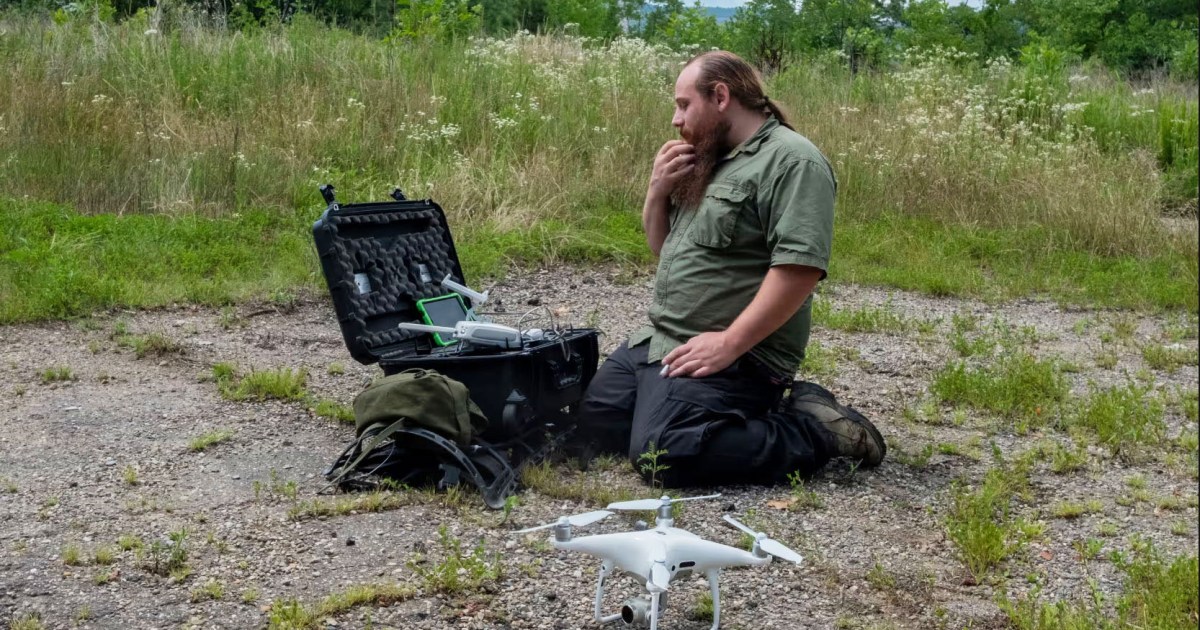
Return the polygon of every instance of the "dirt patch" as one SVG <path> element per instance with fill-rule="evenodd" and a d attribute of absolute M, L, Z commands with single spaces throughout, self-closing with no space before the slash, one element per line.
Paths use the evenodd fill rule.
<path fill-rule="evenodd" d="M 311 609 L 328 596 L 363 584 L 402 584 L 418 590 L 387 606 L 359 606 L 312 621 L 317 626 L 423 628 L 589 628 L 596 562 L 540 547 L 540 537 L 513 536 L 512 529 L 603 506 L 526 490 L 507 521 L 469 493 L 458 499 L 414 492 L 400 510 L 293 519 L 297 505 L 317 498 L 322 472 L 353 435 L 352 427 L 315 416 L 303 402 L 230 402 L 211 379 L 212 365 L 223 361 L 244 369 L 304 368 L 310 395 L 347 405 L 379 371 L 350 360 L 328 301 L 314 298 L 288 308 L 209 309 L 190 307 L 105 314 L 77 322 L 0 327 L 0 621 L 38 614 L 47 627 L 263 627 L 270 619 L 270 603 L 292 598 Z M 1060 357 L 1076 367 L 1068 376 L 1076 394 L 1141 378 L 1168 397 L 1198 388 L 1195 365 L 1152 370 L 1139 348 L 1146 344 L 1171 345 L 1170 332 L 1185 316 L 1154 317 L 1062 308 L 1033 300 L 994 305 L 841 285 L 823 294 L 838 309 L 884 306 L 926 325 L 894 334 L 818 329 L 813 338 L 842 358 L 822 382 L 875 420 L 897 455 L 939 445 L 922 463 L 891 455 L 881 468 L 863 472 L 837 461 L 809 485 L 822 506 L 793 512 L 769 507 L 791 495 L 790 488 L 726 487 L 720 500 L 689 504 L 677 523 L 698 534 L 735 545 L 741 536 L 719 520 L 726 511 L 748 517 L 807 556 L 806 564 L 727 572 L 723 581 L 724 628 L 1003 627 L 994 599 L 997 579 L 973 586 L 943 528 L 950 487 L 956 478 L 978 482 L 991 463 L 992 442 L 1010 459 L 1044 439 L 1070 444 L 1064 433 L 1043 428 L 1023 436 L 971 410 L 962 424 L 925 423 L 911 419 L 937 371 L 956 356 L 950 342 L 955 314 L 1033 331 L 1023 345 L 1041 357 Z M 1083 596 L 1092 577 L 1106 593 L 1118 589 L 1122 577 L 1104 557 L 1142 535 L 1172 555 L 1194 549 L 1198 541 L 1194 459 L 1166 448 L 1137 463 L 1126 463 L 1093 444 L 1080 471 L 1057 475 L 1042 461 L 1032 475 L 1032 496 L 1017 503 L 1023 517 L 1045 523 L 1045 532 L 1003 565 L 1011 593 L 1027 590 L 1025 575 L 1038 575 L 1048 598 Z M 643 321 L 650 280 L 609 269 L 556 269 L 517 275 L 491 288 L 498 319 L 530 314 L 603 329 L 602 350 L 609 351 Z M 504 570 L 500 580 L 447 596 L 424 586 L 418 574 L 446 557 L 438 526 L 464 545 L 499 554 Z M 705 589 L 698 581 L 675 587 L 663 628 L 708 628 L 689 616 Z M 653 497 L 624 461 L 608 469 L 564 475 Z M 1074 519 L 1054 518 L 1051 507 L 1063 501 L 1099 501 L 1099 510 Z M 1176 404 L 1167 404 L 1168 437 L 1196 429 Z M 224 429 L 233 437 L 199 452 L 189 448 L 193 438 Z M 157 353 L 130 341 L 155 334 L 175 343 Z M 1099 538 L 1104 552 L 1084 563 L 1078 545 Z M 610 604 L 641 589 L 630 580 L 620 580 Z M 612 517 L 589 531 L 616 531 L 629 523 Z M 1128 501 L 1135 475 L 1149 499 Z M 186 555 L 169 578 L 173 549 Z"/>

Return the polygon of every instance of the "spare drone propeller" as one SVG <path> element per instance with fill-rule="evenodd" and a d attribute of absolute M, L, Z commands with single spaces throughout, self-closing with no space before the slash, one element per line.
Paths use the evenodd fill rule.
<path fill-rule="evenodd" d="M 673 499 L 665 495 L 658 499 L 646 499 L 625 501 L 610 503 L 606 508 L 610 510 L 622 510 L 639 511 L 656 510 L 662 507 L 666 507 L 678 502 L 697 500 L 710 499 L 720 497 L 720 493 L 711 495 L 677 498 Z"/>
<path fill-rule="evenodd" d="M 768 537 L 762 532 L 757 532 L 742 524 L 728 515 L 724 515 L 725 520 L 740 530 L 754 537 L 756 546 L 764 552 L 781 559 L 798 564 L 802 562 L 802 556 L 780 543 Z"/>
<path fill-rule="evenodd" d="M 558 521 L 519 530 L 513 533 L 526 533 L 554 527 L 558 525 L 569 525 L 573 527 L 580 527 L 594 523 L 614 513 L 607 510 L 598 510 L 585 513 L 561 517 Z"/>

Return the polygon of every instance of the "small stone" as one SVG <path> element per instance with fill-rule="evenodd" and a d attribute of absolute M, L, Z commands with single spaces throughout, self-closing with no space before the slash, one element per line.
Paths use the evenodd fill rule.
<path fill-rule="evenodd" d="M 355 538 L 351 537 L 347 537 L 345 541 L 345 545 L 348 546 L 353 546 L 357 543 L 356 542 Z"/>

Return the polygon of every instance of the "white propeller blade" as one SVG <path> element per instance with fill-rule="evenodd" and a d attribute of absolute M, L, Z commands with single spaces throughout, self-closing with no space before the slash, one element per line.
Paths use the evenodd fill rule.
<path fill-rule="evenodd" d="M 803 558 L 796 552 L 787 547 L 781 543 L 770 538 L 765 538 L 759 541 L 760 548 L 765 552 L 782 560 L 800 564 Z"/>
<path fill-rule="evenodd" d="M 607 508 L 611 510 L 629 510 L 633 511 L 650 510 L 657 510 L 662 504 L 662 499 L 644 499 L 642 500 L 635 500 L 610 503 Z"/>
<path fill-rule="evenodd" d="M 607 510 L 598 510 L 562 518 L 558 521 L 518 530 L 514 533 L 526 533 L 551 528 L 562 523 L 564 519 L 571 527 L 582 527 L 599 521 L 614 513 Z"/>
<path fill-rule="evenodd" d="M 656 510 L 664 506 L 668 506 L 678 502 L 708 499 L 720 497 L 720 493 L 711 495 L 677 498 L 673 499 L 669 497 L 665 496 L 658 499 L 648 499 L 624 501 L 612 503 L 607 506 L 607 509 L 614 510 L 647 511 L 652 510 Z"/>
<path fill-rule="evenodd" d="M 768 537 L 763 532 L 756 532 L 728 515 L 724 515 L 724 520 L 733 525 L 740 530 L 754 537 L 756 545 L 764 552 L 783 560 L 800 564 L 803 558 L 799 554 L 782 544 Z"/>
<path fill-rule="evenodd" d="M 756 537 L 758 533 L 741 523 L 737 521 L 728 515 L 724 515 L 724 520 L 733 525 L 737 528 L 753 537 Z"/>

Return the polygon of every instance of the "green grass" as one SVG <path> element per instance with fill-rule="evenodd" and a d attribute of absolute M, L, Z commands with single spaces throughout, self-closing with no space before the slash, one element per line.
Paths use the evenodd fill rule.
<path fill-rule="evenodd" d="M 77 379 L 70 367 L 64 366 L 56 366 L 46 368 L 39 372 L 39 376 L 44 384 L 56 382 L 63 382 L 72 381 Z"/>
<path fill-rule="evenodd" d="M 497 582 L 504 574 L 500 554 L 487 555 L 481 543 L 468 552 L 463 550 L 461 541 L 448 532 L 445 525 L 438 528 L 439 539 L 445 555 L 440 562 L 430 562 L 420 557 L 412 559 L 408 564 L 423 584 L 427 592 L 440 593 L 452 595 L 477 591 L 484 585 Z"/>
<path fill-rule="evenodd" d="M 317 416 L 348 424 L 354 424 L 355 417 L 353 408 L 343 405 L 335 401 L 327 399 L 323 399 L 318 401 L 313 409 L 313 413 Z"/>
<path fill-rule="evenodd" d="M 381 607 L 408 600 L 417 594 L 417 590 L 407 585 L 393 584 L 368 584 L 352 586 L 328 596 L 312 608 L 307 608 L 294 598 L 282 599 L 273 601 L 268 611 L 268 629 L 273 630 L 304 630 L 322 627 L 326 619 L 361 606 L 369 605 Z M 258 594 L 255 590 L 251 600 L 257 600 Z"/>
<path fill-rule="evenodd" d="M 1075 519 L 1087 514 L 1096 513 L 1103 511 L 1103 505 L 1097 500 L 1093 500 L 1085 503 L 1079 503 L 1066 501 L 1055 504 L 1052 509 L 1052 513 L 1054 517 L 1062 519 Z"/>
<path fill-rule="evenodd" d="M 355 496 L 330 500 L 301 501 L 290 509 L 288 513 L 289 518 L 299 521 L 311 518 L 334 516 L 345 516 L 351 514 L 384 512 L 410 506 L 415 502 L 411 493 L 399 493 L 381 490 L 367 493 L 361 493 Z"/>
<path fill-rule="evenodd" d="M 252 370 L 244 377 L 237 379 L 235 366 L 221 363 L 213 366 L 213 377 L 222 396 L 228 400 L 239 401 L 251 400 L 262 401 L 271 399 L 305 401 L 309 397 L 305 387 L 308 372 L 304 369 L 281 368 L 274 370 Z"/>
<path fill-rule="evenodd" d="M 1017 429 L 1045 421 L 1068 394 L 1067 382 L 1055 361 L 1039 359 L 1025 352 L 1006 353 L 990 364 L 973 368 L 964 360 L 952 361 L 935 375 L 930 390 L 940 401 L 989 411 L 1011 419 L 1018 419 Z"/>
<path fill-rule="evenodd" d="M 12 245 L 0 260 L 0 323 L 69 317 L 115 307 L 153 307 L 179 302 L 216 305 L 239 301 L 266 300 L 283 290 L 317 295 L 325 291 L 311 243 L 310 222 L 319 211 L 314 206 L 295 212 L 245 210 L 238 217 L 84 215 L 50 204 L 13 202 L 13 210 L 0 215 L 0 245 Z M 886 216 L 838 222 L 830 280 L 889 286 L 927 293 L 998 300 L 1042 294 L 1067 303 L 1150 309 L 1197 309 L 1194 262 L 1161 252 L 1158 256 L 1113 258 L 1053 249 L 1053 238 L 1034 232 L 977 229 L 900 216 Z M 622 261 L 643 267 L 650 264 L 635 212 L 600 209 L 568 222 L 546 222 L 531 229 L 507 231 L 451 225 L 468 278 L 498 276 L 514 263 Z M 895 332 L 915 324 L 900 314 L 881 308 L 826 312 L 817 301 L 817 323 L 852 330 Z M 995 256 L 971 256 L 968 243 L 981 239 L 997 243 Z M 1011 248 L 1028 248 L 1018 262 L 1005 253 Z M 141 353 L 160 352 L 148 344 Z"/>
<path fill-rule="evenodd" d="M 396 184 L 415 198 L 432 197 L 446 209 L 466 274 L 474 281 L 503 273 L 516 264 L 612 261 L 647 269 L 654 264 L 639 226 L 644 182 L 654 152 L 671 134 L 669 90 L 683 55 L 564 38 L 532 37 L 486 45 L 466 42 L 398 45 L 327 28 L 300 14 L 287 27 L 232 34 L 185 24 L 170 36 L 147 37 L 137 19 L 96 29 L 6 16 L 0 85 L 2 188 L 0 230 L 0 323 L 69 317 L 116 307 L 151 307 L 182 302 L 215 305 L 257 300 L 287 303 L 325 289 L 312 247 L 311 224 L 323 208 L 315 186 L 334 182 L 343 202 L 379 200 Z M 1132 87 L 1121 82 L 1094 83 L 1084 112 L 1052 121 L 1007 115 L 1009 90 L 1030 77 L 1018 66 L 999 78 L 931 54 L 905 68 L 935 79 L 913 83 L 824 63 L 803 64 L 770 79 L 769 92 L 792 109 L 798 128 L 829 156 L 841 182 L 830 280 L 996 300 L 1042 294 L 1068 304 L 1197 311 L 1197 243 L 1194 235 L 1175 236 L 1160 224 L 1160 209 L 1177 206 L 1195 160 L 1196 104 L 1166 94 L 1155 97 L 1154 115 L 1131 119 Z M 834 327 L 890 333 L 913 324 L 909 314 L 875 308 L 817 314 Z M 980 110 L 997 129 L 936 126 Z M 1146 168 L 1138 153 L 1120 137 L 1157 154 L 1160 171 Z M 1018 122 L 1052 123 L 1022 140 L 1011 126 Z M 1049 91 L 1027 109 L 1052 112 L 1058 104 Z M 1083 125 L 1102 130 L 1093 141 L 1073 132 Z"/>
<path fill-rule="evenodd" d="M 1073 411 L 1065 416 L 1064 421 L 1070 426 L 1082 428 L 1095 436 L 1101 444 L 1115 454 L 1126 458 L 1135 457 L 1145 449 L 1159 444 L 1165 436 L 1164 405 L 1160 397 L 1154 393 L 1150 387 L 1129 383 L 1122 387 L 1102 389 L 1093 386 L 1089 395 L 1076 403 Z"/>
<path fill-rule="evenodd" d="M 714 613 L 713 606 L 713 599 L 711 593 L 702 593 L 699 597 L 689 612 L 689 616 L 692 620 L 712 623 Z"/>
<path fill-rule="evenodd" d="M 64 548 L 61 554 L 61 559 L 64 565 L 71 566 L 76 566 L 82 564 L 82 552 L 78 546 L 72 544 Z"/>
<path fill-rule="evenodd" d="M 1122 591 L 1109 603 L 1092 581 L 1092 595 L 1088 600 L 1047 603 L 1040 601 L 1040 593 L 1036 590 L 1031 596 L 1014 601 L 1009 599 L 1002 593 L 998 597 L 1001 609 L 1007 616 L 1016 630 L 1124 630 L 1141 629 L 1170 630 L 1194 627 L 1200 611 L 1200 591 L 1197 574 L 1199 569 L 1196 555 L 1182 555 L 1168 559 L 1149 541 L 1135 536 L 1131 557 L 1125 560 L 1124 554 L 1115 555 L 1117 566 L 1125 575 Z"/>
<path fill-rule="evenodd" d="M 1028 470 L 1024 463 L 1009 464 L 997 457 L 996 465 L 987 472 L 981 484 L 975 489 L 957 481 L 951 492 L 951 504 L 944 521 L 948 536 L 965 566 L 978 583 L 994 568 L 1025 544 L 1025 525 L 1012 515 L 1012 501 L 1026 490 L 1028 483 Z"/>
<path fill-rule="evenodd" d="M 93 554 L 93 560 L 96 565 L 108 565 L 113 563 L 115 559 L 115 553 L 111 548 L 105 547 L 98 547 Z"/>
<path fill-rule="evenodd" d="M 879 307 L 864 306 L 852 309 L 834 309 L 826 300 L 815 300 L 812 315 L 814 325 L 850 332 L 872 332 L 903 333 L 915 327 L 917 318 L 899 313 L 889 306 Z"/>
<path fill-rule="evenodd" d="M 1143 346 L 1141 350 L 1143 358 L 1152 369 L 1163 370 L 1172 373 L 1176 372 L 1180 367 L 1185 365 L 1196 366 L 1198 362 L 1198 352 L 1195 344 L 1171 346 L 1164 346 L 1156 344 L 1148 344 Z"/>
<path fill-rule="evenodd" d="M 602 506 L 613 502 L 635 498 L 634 491 L 627 487 L 620 487 L 586 475 L 576 474 L 559 466 L 554 466 L 549 460 L 539 464 L 526 467 L 522 472 L 522 484 L 528 488 L 553 499 L 577 501 L 592 505 Z"/>
<path fill-rule="evenodd" d="M 194 452 L 198 452 L 203 451 L 211 447 L 229 440 L 234 436 L 235 432 L 231 430 L 223 429 L 208 432 L 194 438 L 189 443 L 189 449 Z"/>
<path fill-rule="evenodd" d="M 9 630 L 43 630 L 45 626 L 42 621 L 40 613 L 34 612 L 26 612 L 18 616 L 14 616 L 10 622 L 9 626 Z"/>
<path fill-rule="evenodd" d="M 224 586 L 220 581 L 211 579 L 203 585 L 192 590 L 190 596 L 193 603 L 209 600 L 221 600 L 224 595 Z"/>
<path fill-rule="evenodd" d="M 152 333 L 144 336 L 126 335 L 116 338 L 119 346 L 132 348 L 137 358 L 143 358 L 149 356 L 159 357 L 174 354 L 181 354 L 185 351 L 180 343 L 167 337 L 160 333 Z"/>
<path fill-rule="evenodd" d="M 800 366 L 799 373 L 801 377 L 820 383 L 830 381 L 838 375 L 838 357 L 836 348 L 828 348 L 820 342 L 813 340 L 808 345 L 805 352 L 805 357 Z"/>

